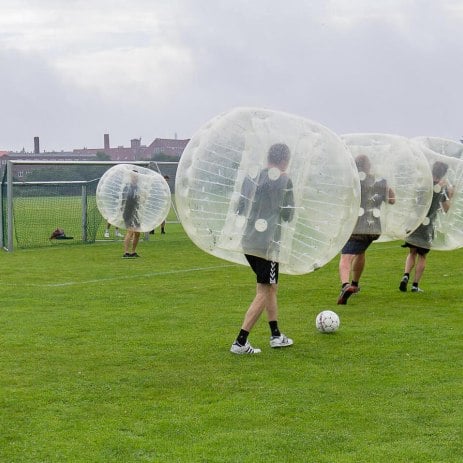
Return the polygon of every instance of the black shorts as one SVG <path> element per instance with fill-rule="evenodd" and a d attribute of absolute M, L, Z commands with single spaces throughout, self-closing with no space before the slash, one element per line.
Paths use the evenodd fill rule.
<path fill-rule="evenodd" d="M 377 235 L 355 235 L 350 237 L 348 241 L 341 250 L 341 254 L 349 254 L 356 255 L 364 253 L 368 248 L 374 240 L 375 241 L 379 236 Z"/>
<path fill-rule="evenodd" d="M 126 229 L 131 229 L 140 227 L 140 221 L 138 215 L 138 201 L 130 200 L 132 201 L 126 201 L 122 216 L 126 227 Z"/>
<path fill-rule="evenodd" d="M 429 253 L 431 249 L 419 247 L 409 243 L 405 242 L 401 247 L 407 247 L 411 249 L 416 249 L 417 254 L 423 256 Z"/>
<path fill-rule="evenodd" d="M 256 256 L 245 254 L 245 256 L 252 269 L 256 275 L 257 283 L 266 284 L 278 284 L 279 266 L 278 262 L 270 261 Z"/>

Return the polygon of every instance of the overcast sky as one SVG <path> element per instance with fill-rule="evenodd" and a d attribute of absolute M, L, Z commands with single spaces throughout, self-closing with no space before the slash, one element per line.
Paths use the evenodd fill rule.
<path fill-rule="evenodd" d="M 236 106 L 249 106 L 286 111 L 321 123 L 338 133 L 367 132 L 393 133 L 410 137 L 427 135 L 459 140 L 463 135 L 463 0 L 62 0 L 0 0 L 0 150 L 33 150 L 33 137 L 39 135 L 41 151 L 103 147 L 103 134 L 110 133 L 111 146 L 130 146 L 130 138 L 142 138 L 142 144 L 149 144 L 155 138 L 189 138 L 209 119 Z"/>

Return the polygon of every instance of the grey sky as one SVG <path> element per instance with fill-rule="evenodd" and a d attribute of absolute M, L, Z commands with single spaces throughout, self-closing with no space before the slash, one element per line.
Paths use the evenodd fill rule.
<path fill-rule="evenodd" d="M 285 111 L 320 122 L 340 134 L 354 132 L 382 132 L 410 136 L 437 136 L 459 140 L 463 135 L 462 103 L 463 99 L 463 0 L 457 0 L 67 0 L 2 0 L 0 4 L 0 149 L 33 151 L 33 136 L 40 136 L 42 150 L 103 147 L 103 133 L 110 133 L 111 146 L 129 146 L 131 138 L 141 138 L 146 145 L 156 137 L 189 138 L 210 118 L 235 106 L 253 106 Z"/>

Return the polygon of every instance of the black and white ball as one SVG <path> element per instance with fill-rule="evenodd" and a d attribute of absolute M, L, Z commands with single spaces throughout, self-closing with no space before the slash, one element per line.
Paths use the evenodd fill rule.
<path fill-rule="evenodd" d="M 338 330 L 340 323 L 340 319 L 338 315 L 334 312 L 329 310 L 321 311 L 317 316 L 315 322 L 317 330 L 323 333 L 332 333 Z"/>

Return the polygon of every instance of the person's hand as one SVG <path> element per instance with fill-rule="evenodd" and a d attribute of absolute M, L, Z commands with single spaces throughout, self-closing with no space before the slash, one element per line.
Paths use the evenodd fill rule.
<path fill-rule="evenodd" d="M 377 193 L 371 198 L 371 202 L 373 203 L 373 206 L 380 206 L 383 201 L 383 196 Z"/>
<path fill-rule="evenodd" d="M 447 186 L 446 189 L 446 195 L 448 200 L 449 200 L 453 197 L 454 193 L 454 187 L 450 186 Z"/>

